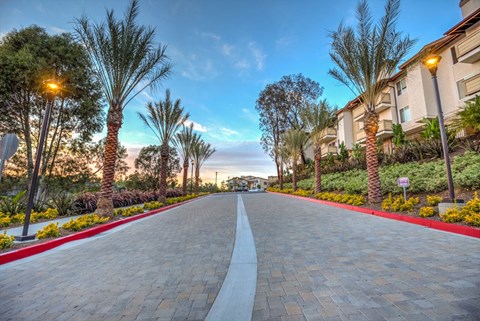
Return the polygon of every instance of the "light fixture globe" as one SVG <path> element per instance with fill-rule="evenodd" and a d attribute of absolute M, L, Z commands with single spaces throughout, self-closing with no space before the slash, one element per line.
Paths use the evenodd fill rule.
<path fill-rule="evenodd" d="M 438 65 L 442 58 L 441 56 L 437 55 L 430 55 L 423 59 L 422 63 L 428 68 L 432 76 L 436 76 L 437 68 L 438 70 Z"/>

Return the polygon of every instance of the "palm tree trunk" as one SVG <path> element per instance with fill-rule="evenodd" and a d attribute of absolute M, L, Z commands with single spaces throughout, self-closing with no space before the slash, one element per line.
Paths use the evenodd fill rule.
<path fill-rule="evenodd" d="M 366 149 L 367 172 L 368 176 L 368 199 L 370 203 L 380 203 L 382 199 L 381 187 L 379 175 L 379 170 L 377 150 L 376 141 L 376 135 L 378 131 L 378 125 L 379 119 L 377 113 L 372 113 L 366 112 L 365 115 Z"/>
<path fill-rule="evenodd" d="M 320 148 L 316 148 L 318 149 L 315 149 L 315 154 L 314 158 L 315 164 L 314 163 L 315 173 L 315 194 L 320 193 L 321 191 L 321 152 Z"/>
<path fill-rule="evenodd" d="M 182 191 L 183 195 L 187 195 L 187 189 L 188 173 L 189 163 L 188 165 L 188 160 L 186 161 L 184 161 L 183 168 L 183 176 L 182 187 Z"/>
<path fill-rule="evenodd" d="M 96 213 L 100 216 L 113 216 L 113 202 L 112 198 L 113 190 L 112 188 L 115 175 L 115 170 L 118 142 L 118 133 L 122 123 L 122 111 L 121 106 L 113 106 L 109 109 L 107 119 L 107 134 L 105 146 L 105 152 L 103 166 L 103 175 L 100 196 L 97 202 L 97 208 Z"/>
<path fill-rule="evenodd" d="M 292 183 L 293 191 L 295 192 L 297 189 L 297 163 L 295 160 L 292 165 Z"/>
<path fill-rule="evenodd" d="M 167 142 L 167 144 L 164 143 L 161 147 L 161 162 L 162 160 L 160 178 L 159 201 L 163 203 L 166 203 L 167 183 L 168 158 L 168 152 L 169 147 Z"/>
<path fill-rule="evenodd" d="M 281 162 L 280 165 L 279 180 L 279 187 L 282 191 L 283 187 L 283 162 Z"/>
<path fill-rule="evenodd" d="M 195 170 L 195 186 L 194 190 L 195 194 L 198 194 L 199 192 L 199 167 L 196 167 Z"/>

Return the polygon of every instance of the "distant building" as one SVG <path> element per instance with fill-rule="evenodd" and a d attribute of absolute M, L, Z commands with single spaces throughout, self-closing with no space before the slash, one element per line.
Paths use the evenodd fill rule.
<path fill-rule="evenodd" d="M 268 185 L 268 180 L 264 178 L 253 176 L 243 176 L 239 177 L 234 177 L 228 180 L 227 181 L 228 189 L 231 190 L 242 191 L 246 191 L 250 189 L 258 189 L 256 188 L 265 189 Z"/>

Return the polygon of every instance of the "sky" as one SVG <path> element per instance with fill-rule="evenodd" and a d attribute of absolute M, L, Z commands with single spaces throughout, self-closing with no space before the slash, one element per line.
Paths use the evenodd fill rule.
<path fill-rule="evenodd" d="M 217 171 L 219 183 L 233 176 L 250 175 L 265 177 L 276 174 L 274 163 L 260 146 L 260 132 L 255 104 L 260 92 L 269 84 L 280 80 L 282 76 L 300 73 L 320 83 L 324 89 L 322 98 L 341 108 L 355 96 L 327 74 L 333 66 L 329 56 L 330 44 L 329 32 L 336 30 L 340 22 L 350 25 L 355 23 L 355 8 L 359 0 L 140 0 L 140 10 L 137 23 L 156 28 L 156 43 L 168 46 L 166 52 L 174 66 L 172 74 L 157 91 L 144 91 L 125 108 L 123 125 L 118 138 L 128 150 L 128 160 L 133 170 L 133 162 L 141 147 L 158 143 L 153 133 L 140 122 L 137 112 L 144 112 L 146 103 L 164 99 L 165 89 L 170 88 L 172 99 L 181 99 L 183 107 L 188 111 L 195 130 L 217 150 L 201 169 L 201 180 L 213 182 Z M 118 17 L 122 17 L 128 5 L 129 0 L 0 0 L 0 37 L 14 29 L 20 29 L 35 24 L 52 34 L 72 32 L 75 19 L 85 15 L 94 22 L 105 21 L 106 10 L 113 9 Z M 402 0 L 397 29 L 419 41 L 407 57 L 412 56 L 426 44 L 439 38 L 462 18 L 458 0 Z M 368 0 L 376 22 L 383 13 L 384 0 Z M 105 136 L 105 131 L 95 136 L 99 139 Z"/>

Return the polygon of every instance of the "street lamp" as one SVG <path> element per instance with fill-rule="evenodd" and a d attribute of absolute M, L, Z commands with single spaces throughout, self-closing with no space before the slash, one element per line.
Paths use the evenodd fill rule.
<path fill-rule="evenodd" d="M 440 131 L 442 145 L 444 158 L 446 167 L 446 171 L 448 186 L 450 202 L 455 202 L 455 195 L 452 175 L 449 156 L 448 149 L 448 145 L 446 132 L 444 123 L 444 119 L 443 114 L 440 97 L 437 79 L 437 73 L 438 65 L 442 57 L 438 55 L 430 55 L 423 60 L 423 64 L 429 69 L 432 79 L 435 93 L 435 98 L 438 116 Z"/>
<path fill-rule="evenodd" d="M 192 158 L 191 163 L 191 179 L 190 190 L 190 194 L 193 194 L 193 173 L 194 161 Z"/>
<path fill-rule="evenodd" d="M 36 158 L 29 189 L 29 194 L 25 216 L 23 230 L 21 236 L 15 236 L 16 241 L 24 241 L 31 240 L 35 239 L 35 234 L 28 235 L 28 231 L 30 219 L 38 178 L 38 174 L 41 161 L 41 157 L 47 134 L 51 111 L 53 107 L 55 97 L 57 93 L 61 88 L 59 84 L 54 80 L 48 80 L 44 82 L 46 88 L 46 92 L 50 99 L 50 103 L 48 103 L 43 120 L 42 128 L 41 130 L 40 137 L 37 148 Z"/>
<path fill-rule="evenodd" d="M 218 188 L 217 183 L 217 178 L 218 172 L 215 172 L 215 184 L 216 188 Z"/>

